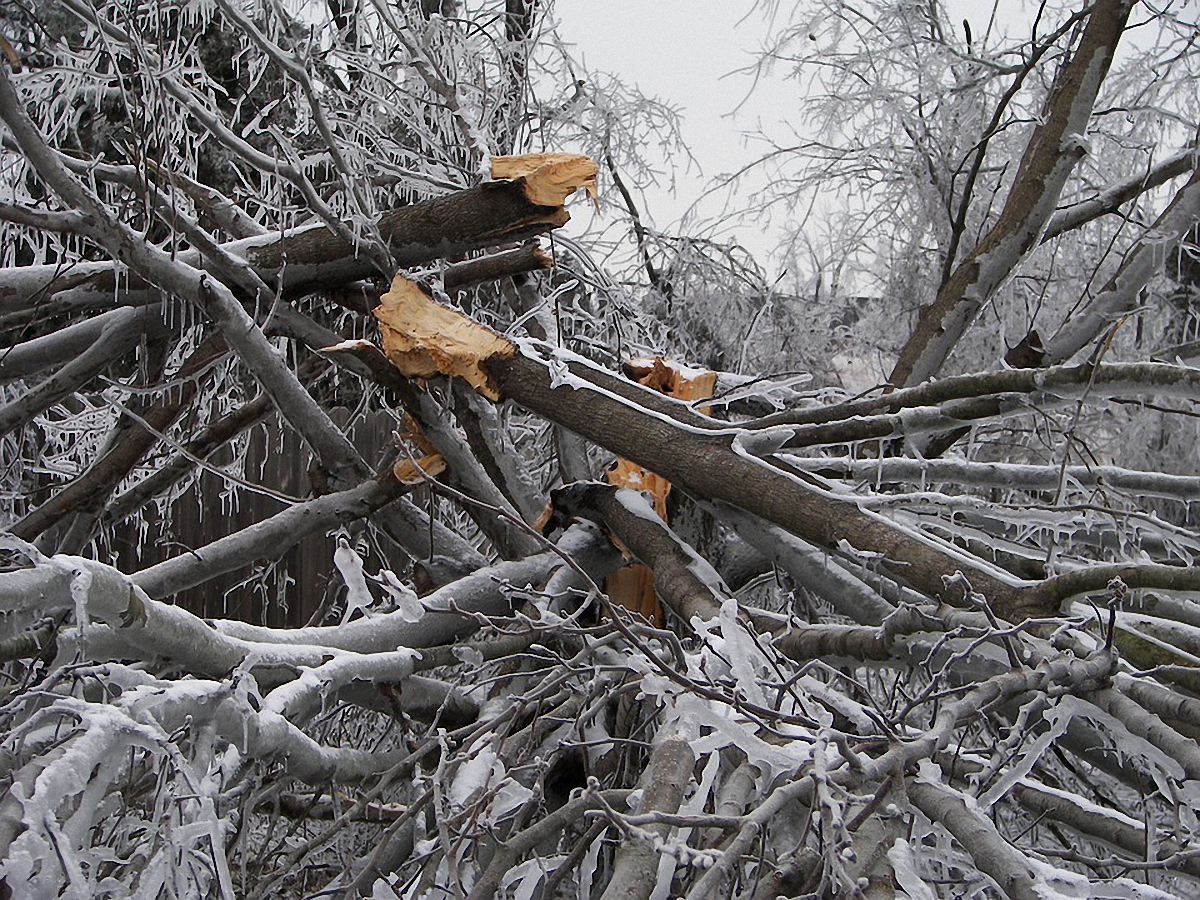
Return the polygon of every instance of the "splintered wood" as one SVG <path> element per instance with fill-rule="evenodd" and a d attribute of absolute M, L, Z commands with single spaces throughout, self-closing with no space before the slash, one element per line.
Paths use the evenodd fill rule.
<path fill-rule="evenodd" d="M 393 473 L 397 480 L 404 484 L 416 484 L 442 473 L 447 467 L 445 460 L 424 434 L 417 423 L 407 412 L 404 416 L 404 429 L 400 437 L 416 446 L 424 455 L 418 458 L 407 458 L 398 460 L 393 467 Z"/>
<path fill-rule="evenodd" d="M 623 367 L 626 375 L 649 388 L 680 400 L 689 401 L 711 398 L 716 385 L 716 372 L 689 368 L 655 357 L 630 361 Z M 653 573 L 641 563 L 631 563 L 614 572 L 606 579 L 605 590 L 611 601 L 642 615 L 657 626 L 663 623 L 663 608 L 655 590 Z M 650 496 L 656 512 L 665 522 L 669 521 L 667 499 L 672 486 L 668 480 L 626 459 L 618 458 L 605 474 L 608 483 L 645 492 Z"/>
<path fill-rule="evenodd" d="M 455 311 L 435 303 L 420 286 L 401 275 L 396 275 L 389 292 L 383 295 L 374 313 L 380 324 L 384 354 L 403 375 L 412 378 L 429 378 L 439 374 L 461 378 L 482 395 L 494 401 L 500 399 L 498 390 L 482 367 L 483 362 L 493 356 L 508 358 L 516 351 L 513 344 L 484 326 Z"/>
<path fill-rule="evenodd" d="M 414 378 L 427 378 L 440 374 L 463 379 L 484 396 L 494 401 L 499 399 L 499 393 L 481 366 L 482 361 L 492 357 L 509 358 L 515 351 L 514 345 L 490 330 L 457 312 L 435 303 L 420 286 L 398 274 L 374 313 L 381 326 L 383 350 L 390 361 L 403 375 Z M 567 198 L 581 188 L 595 200 L 597 166 L 589 157 L 575 154 L 531 154 L 519 156 L 501 156 L 492 158 L 492 176 L 497 181 L 521 181 L 520 188 L 526 200 L 538 206 L 562 208 Z M 556 226 L 566 222 L 566 212 L 562 211 L 561 221 L 555 220 Z"/>
<path fill-rule="evenodd" d="M 522 177 L 525 181 L 524 194 L 530 202 L 544 206 L 562 206 L 567 198 L 580 189 L 585 190 L 589 198 L 596 202 L 597 178 L 598 169 L 596 163 L 586 155 L 570 154 L 543 153 L 492 157 L 492 179 L 497 180 L 515 180 Z"/>

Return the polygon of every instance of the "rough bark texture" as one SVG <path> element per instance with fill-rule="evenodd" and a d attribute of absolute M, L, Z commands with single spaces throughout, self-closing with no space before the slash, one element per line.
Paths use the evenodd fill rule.
<path fill-rule="evenodd" d="M 1195 786 L 1200 783 L 1200 576 L 1193 466 L 1171 476 L 1148 420 L 1196 410 L 1200 369 L 1145 362 L 1119 325 L 1133 307 L 1160 344 L 1194 339 L 1193 178 L 1149 231 L 1151 188 L 1195 165 L 1186 153 L 1151 166 L 1140 124 L 1190 142 L 1192 65 L 1168 12 L 1146 76 L 1130 66 L 1112 86 L 1112 109 L 1088 119 L 1128 3 L 1103 0 L 1073 11 L 1047 6 L 1020 38 L 958 39 L 939 4 L 815 1 L 830 15 L 797 29 L 803 66 L 865 76 L 843 122 L 857 84 L 829 81 L 834 142 L 804 148 L 826 179 L 868 166 L 900 177 L 865 190 L 894 196 L 869 233 L 897 254 L 897 285 L 923 284 L 927 227 L 950 215 L 943 304 L 910 346 L 912 381 L 936 370 L 989 290 L 1002 325 L 1028 332 L 1008 358 L 1021 367 L 857 394 L 766 371 L 876 340 L 891 324 L 869 298 L 789 297 L 723 238 L 657 234 L 633 202 L 647 136 L 671 133 L 661 107 L 577 75 L 540 2 L 330 2 L 325 16 L 268 0 L 167 5 L 141 0 L 63 0 L 5 7 L 4 58 L 30 61 L 21 75 L 0 64 L 7 201 L 0 204 L 0 473 L 0 702 L 0 896 L 429 897 L 865 897 L 960 895 L 1193 896 Z M 582 155 L 496 153 L 569 134 L 598 148 L 639 255 L 602 257 L 612 226 L 563 238 L 557 263 L 526 237 L 561 225 L 568 194 L 596 189 L 597 165 Z M 957 250 L 1012 174 L 996 148 L 1021 142 L 1022 117 L 1037 124 L 996 229 L 956 272 Z M 662 344 L 737 358 L 736 376 L 626 352 Z M 1099 152 L 1076 205 L 1050 215 L 1092 129 Z M 918 438 L 971 427 L 965 460 L 921 460 Z M 1089 223 L 1035 256 L 1029 277 L 996 291 L 1040 238 Z M 1044 366 L 1058 348 L 1101 340 L 1085 365 Z M 1156 300 L 1188 315 L 1186 322 L 1154 322 Z M 1059 335 L 1049 319 L 1082 297 Z"/>

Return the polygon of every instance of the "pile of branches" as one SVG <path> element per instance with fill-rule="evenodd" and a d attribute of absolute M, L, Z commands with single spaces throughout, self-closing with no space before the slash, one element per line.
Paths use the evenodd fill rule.
<path fill-rule="evenodd" d="M 1073 445 L 1112 426 L 1094 411 L 1115 402 L 1196 403 L 1200 371 L 1172 363 L 1071 361 L 1138 292 L 1128 269 L 1030 365 L 929 381 L 1005 258 L 981 252 L 921 320 L 890 387 L 856 398 L 719 372 L 702 401 L 673 398 L 620 372 L 621 325 L 596 306 L 632 304 L 573 240 L 555 264 L 535 239 L 565 225 L 567 197 L 595 185 L 596 167 L 586 156 L 493 156 L 485 182 L 472 167 L 510 128 L 521 92 L 471 93 L 453 79 L 468 71 L 523 85 L 533 6 L 510 2 L 493 35 L 406 5 L 339 23 L 345 58 L 322 61 L 273 6 L 250 15 L 225 2 L 124 27 L 125 6 L 68 1 L 57 50 L 19 40 L 0 76 L 0 110 L 15 200 L 0 215 L 19 240 L 0 275 L 6 530 L 0 537 L 0 658 L 6 663 L 0 719 L 0 895 L 16 897 L 873 897 L 1187 897 L 1199 875 L 1198 539 L 1149 510 L 1200 498 L 1200 479 L 1107 465 L 945 456 L 966 433 L 1013 437 L 1038 427 Z M 194 613 L 175 598 L 278 559 L 310 535 L 327 536 L 329 591 L 299 628 Z M 44 118 L 68 59 L 97 54 L 87 87 L 113 102 L 119 131 L 156 104 L 203 138 L 190 170 L 171 171 L 122 141 L 81 149 L 81 122 Z M 227 534 L 209 509 L 207 543 L 146 563 L 202 469 L 245 491 L 271 492 L 283 509 Z M 299 439 L 311 482 L 301 497 L 253 481 L 244 436 L 265 421 Z M 376 211 L 359 162 L 378 150 L 411 196 Z M 233 33 L 258 55 L 241 60 L 253 83 L 216 79 L 209 38 Z M 369 461 L 350 438 L 364 411 L 387 416 L 397 435 Z M 653 605 L 633 607 L 617 583 L 634 560 L 648 573 Z M 220 151 L 230 195 L 199 177 L 199 162 Z M 1029 154 L 1072 155 L 1074 145 L 1037 131 Z M 116 566 L 118 525 L 134 523 L 134 562 Z M 1047 223 L 1006 217 L 995 228 L 1041 235 Z M 408 62 L 407 82 L 383 65 L 385 44 Z M 395 110 L 357 98 L 393 89 Z M 286 139 L 271 117 L 283 110 L 296 131 Z M 1167 216 L 1195 201 L 1193 178 Z M 343 66 L 360 93 L 334 91 Z M 252 185 L 263 192 L 248 206 L 231 196 Z M 1091 19 L 1111 32 L 1111 2 Z M 248 112 L 268 88 L 278 104 Z M 467 148 L 433 161 L 433 145 Z"/>

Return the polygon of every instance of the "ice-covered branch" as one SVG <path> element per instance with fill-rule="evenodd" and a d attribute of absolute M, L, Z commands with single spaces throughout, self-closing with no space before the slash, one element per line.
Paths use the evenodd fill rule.
<path fill-rule="evenodd" d="M 641 791 L 641 799 L 636 812 L 643 815 L 655 812 L 675 813 L 679 808 L 695 764 L 695 756 L 686 737 L 676 734 L 664 733 L 659 736 L 638 786 Z M 601 900 L 620 900 L 627 897 L 647 900 L 655 893 L 660 865 L 660 854 L 655 845 L 640 837 L 625 839 L 617 850 L 611 878 Z M 667 839 L 672 827 L 666 824 L 649 824 L 642 827 L 647 834 L 659 840 Z"/>
<path fill-rule="evenodd" d="M 136 573 L 131 578 L 151 596 L 165 598 L 261 559 L 276 559 L 308 534 L 326 531 L 338 523 L 361 519 L 399 498 L 410 488 L 388 473 L 381 478 L 367 480 L 359 486 L 293 505 L 273 516 L 243 530 Z"/>
<path fill-rule="evenodd" d="M 973 461 L 958 459 L 921 460 L 897 457 L 870 459 L 858 459 L 850 457 L 806 457 L 790 456 L 786 459 L 790 465 L 802 470 L 877 484 L 900 482 L 916 485 L 948 483 L 1036 492 L 1057 490 L 1064 477 L 1068 486 L 1083 491 L 1110 489 L 1135 495 L 1190 501 L 1200 499 L 1200 477 L 1131 470 L 1113 466 L 1059 466 Z"/>
<path fill-rule="evenodd" d="M 944 786 L 918 780 L 908 783 L 906 791 L 913 803 L 930 821 L 943 825 L 962 845 L 978 867 L 995 881 L 1004 895 L 1012 900 L 1039 900 L 1045 895 L 1038 888 L 1038 875 L 1026 857 L 1002 836 L 988 817 L 970 806 L 960 793 Z"/>
<path fill-rule="evenodd" d="M 1104 189 L 1091 199 L 1073 204 L 1058 211 L 1051 219 L 1042 238 L 1044 242 L 1066 232 L 1079 227 L 1099 217 L 1115 213 L 1126 203 L 1195 168 L 1200 157 L 1200 150 L 1193 147 L 1171 155 L 1155 164 L 1143 173 Z"/>
<path fill-rule="evenodd" d="M 111 319 L 107 320 L 85 349 L 60 367 L 54 374 L 26 392 L 20 397 L 0 406 L 0 432 L 9 432 L 17 429 L 32 418 L 73 393 L 137 344 L 141 335 L 139 324 L 144 320 L 139 310 L 117 310 Z"/>
<path fill-rule="evenodd" d="M 1131 250 L 1118 270 L 1107 283 L 1084 307 L 1069 318 L 1046 344 L 1045 356 L 1047 363 L 1058 363 L 1068 360 L 1138 307 L 1141 291 L 1150 280 L 1162 270 L 1164 264 L 1181 240 L 1200 220 L 1200 168 L 1196 168 L 1190 179 L 1176 194 L 1168 206 Z"/>

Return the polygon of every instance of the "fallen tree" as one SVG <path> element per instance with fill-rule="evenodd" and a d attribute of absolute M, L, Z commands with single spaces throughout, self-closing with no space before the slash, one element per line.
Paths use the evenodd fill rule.
<path fill-rule="evenodd" d="M 680 359 L 686 321 L 751 277 L 735 249 L 653 231 L 628 182 L 657 113 L 575 77 L 538 5 L 337 4 L 301 23 L 276 4 L 150 6 L 63 0 L 58 18 L 37 5 L 5 14 L 0 106 L 9 203 L 0 204 L 0 445 L 5 531 L 0 536 L 0 896 L 487 897 L 1187 897 L 1196 891 L 1200 641 L 1194 472 L 1130 463 L 1132 410 L 1194 418 L 1200 378 L 1182 361 L 1147 362 L 1122 341 L 1122 325 L 1185 257 L 1195 204 L 1195 154 L 1179 151 L 1073 197 L 1098 103 L 1132 4 L 1105 0 L 1043 23 L 1011 47 L 948 39 L 936 9 L 913 58 L 941 60 L 987 113 L 951 173 L 929 152 L 923 162 L 949 213 L 942 282 L 897 354 L 893 379 L 858 394 L 792 374 L 730 372 Z M 1028 322 L 1019 345 L 936 381 L 1014 276 L 1108 224 L 1103 243 L 1124 255 L 1087 273 L 1097 285 L 1044 343 Z M 568 199 L 580 189 L 634 235 L 632 288 L 605 271 L 603 237 L 564 233 Z M 748 360 L 759 313 L 714 329 Z M 1027 118 L 1036 120 L 1015 172 L 993 163 Z M 537 65 L 567 86 L 553 102 L 527 103 Z M 1105 218 L 1140 203 L 1152 227 L 1133 235 Z M 537 133 L 593 153 L 520 154 Z M 768 295 L 798 316 L 820 299 Z M 879 10 L 878 23 L 910 21 L 912 4 Z M 803 37 L 836 59 L 817 18 Z M 993 217 L 980 184 L 1007 198 Z"/>

